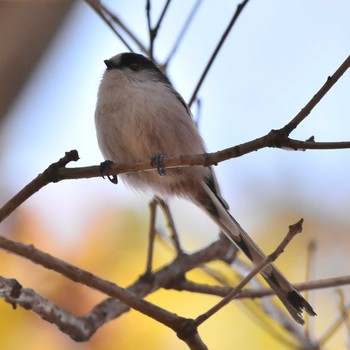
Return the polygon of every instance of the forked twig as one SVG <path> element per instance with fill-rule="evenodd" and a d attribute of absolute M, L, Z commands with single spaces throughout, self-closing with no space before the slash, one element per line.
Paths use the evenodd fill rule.
<path fill-rule="evenodd" d="M 148 56 L 149 54 L 150 59 L 154 60 L 154 44 L 158 31 L 163 20 L 170 3 L 171 0 L 167 0 L 164 6 L 161 14 L 155 27 L 154 28 L 152 27 L 151 18 L 151 13 L 150 15 L 151 9 L 151 1 L 147 0 L 146 6 L 147 26 L 148 24 L 149 40 L 150 42 Z"/>

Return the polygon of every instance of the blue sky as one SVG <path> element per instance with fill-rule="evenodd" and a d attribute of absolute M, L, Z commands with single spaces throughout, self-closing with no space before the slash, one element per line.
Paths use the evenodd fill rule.
<path fill-rule="evenodd" d="M 350 26 L 349 22 L 350 2 L 343 0 L 286 1 L 250 1 L 231 33 L 199 93 L 202 103 L 200 130 L 211 152 L 259 137 L 272 129 L 282 127 L 299 111 L 349 54 Z M 103 60 L 126 50 L 111 31 L 83 1 L 77 3 L 10 112 L 6 123 L 1 130 L 1 189 L 7 199 L 68 150 L 78 149 L 81 159 L 76 165 L 98 164 L 102 159 L 96 142 L 94 126 L 94 111 L 98 86 L 104 69 Z M 249 229 L 276 213 L 275 204 L 281 201 L 285 207 L 347 221 L 350 202 L 350 166 L 348 150 L 330 151 L 288 152 L 268 149 L 220 164 L 216 169 L 223 193 L 238 220 Z M 131 192 L 121 184 L 115 187 L 100 179 L 71 181 L 48 186 L 28 201 L 25 206 L 37 209 L 47 231 L 72 238 L 87 228 L 91 214 L 102 211 L 105 206 L 131 205 L 146 214 L 147 209 L 145 197 Z M 238 2 L 216 1 L 204 1 L 182 44 L 169 67 L 168 74 L 179 92 L 188 101 L 208 58 L 230 19 Z M 317 141 L 341 141 L 350 140 L 349 110 L 350 73 L 348 72 L 291 136 L 304 140 L 314 135 Z M 184 1 L 173 1 L 163 23 L 155 48 L 155 56 L 161 62 L 165 59 L 185 17 Z M 147 42 L 145 8 L 145 1 L 106 1 L 143 41 Z M 174 206 L 180 217 L 189 210 L 202 217 L 200 212 L 182 201 L 175 201 Z M 210 236 L 214 226 L 187 221 L 184 225 L 204 229 Z M 154 7 L 157 12 L 163 1 L 154 1 Z"/>

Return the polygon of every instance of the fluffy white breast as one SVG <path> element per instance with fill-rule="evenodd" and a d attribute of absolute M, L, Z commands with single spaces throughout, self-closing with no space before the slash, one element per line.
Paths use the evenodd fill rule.
<path fill-rule="evenodd" d="M 95 116 L 96 128 L 99 146 L 105 158 L 114 162 L 127 162 L 146 161 L 160 154 L 167 156 L 176 156 L 201 153 L 205 152 L 203 142 L 191 118 L 186 109 L 168 85 L 159 82 L 146 79 L 141 74 L 136 78 L 131 78 L 120 69 L 106 70 L 99 89 L 97 106 Z M 123 177 L 130 185 L 137 188 L 149 187 L 157 189 L 157 193 L 165 194 L 176 192 L 176 188 L 180 182 L 187 182 L 187 179 L 202 179 L 208 170 L 201 167 L 193 167 L 180 170 L 168 170 L 166 176 L 161 177 L 156 171 L 128 174 Z"/>

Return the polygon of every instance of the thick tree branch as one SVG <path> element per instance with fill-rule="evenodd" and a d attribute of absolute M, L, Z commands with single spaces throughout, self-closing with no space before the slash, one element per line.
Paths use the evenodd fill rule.
<path fill-rule="evenodd" d="M 325 142 L 303 141 L 294 140 L 289 138 L 290 132 L 296 128 L 301 121 L 305 119 L 316 105 L 325 95 L 350 66 L 350 56 L 349 56 L 307 104 L 291 121 L 282 128 L 277 130 L 272 130 L 266 135 L 251 141 L 213 153 L 209 153 L 193 155 L 183 155 L 179 157 L 165 157 L 163 160 L 163 168 L 167 168 L 189 166 L 210 166 L 229 159 L 239 157 L 245 154 L 267 147 L 298 150 L 304 151 L 308 149 L 338 149 L 350 148 L 350 141 L 342 142 Z M 51 182 L 57 182 L 61 180 L 85 178 L 97 177 L 101 175 L 101 171 L 99 166 L 95 166 L 76 168 L 66 168 L 66 164 L 61 164 L 60 161 L 51 165 L 41 174 L 23 189 L 0 209 L 0 222 L 4 220 L 8 215 L 33 194 L 46 185 Z M 123 173 L 139 171 L 155 171 L 149 160 L 134 163 L 112 164 L 109 168 L 110 175 L 117 175 Z M 69 160 L 78 160 L 78 154 L 75 150 L 66 153 L 73 155 L 77 158 Z"/>
<path fill-rule="evenodd" d="M 137 298 L 142 298 L 160 288 L 168 288 L 221 296 L 227 295 L 233 289 L 229 287 L 211 286 L 198 284 L 182 279 L 185 273 L 206 263 L 215 260 L 227 261 L 228 265 L 233 261 L 231 257 L 235 247 L 227 243 L 227 239 L 223 237 L 210 245 L 190 255 L 182 255 L 158 271 L 152 274 L 152 278 L 144 280 L 143 276 L 125 290 L 109 282 L 99 279 L 87 272 L 29 246 L 0 237 L 0 247 L 62 274 L 76 282 L 84 284 L 96 289 L 108 295 L 116 297 L 107 299 L 96 306 L 85 316 L 77 317 L 62 309 L 50 301 L 42 297 L 32 290 L 22 287 L 17 281 L 0 278 L 0 296 L 6 301 L 13 305 L 17 305 L 35 312 L 42 318 L 57 325 L 60 329 L 78 341 L 86 341 L 104 324 L 128 311 L 134 304 L 129 299 L 130 294 Z M 332 287 L 350 284 L 350 276 L 331 278 L 331 279 L 294 284 L 299 291 Z M 194 325 L 188 320 L 181 318 L 176 327 L 180 337 L 188 339 L 197 338 Z M 248 289 L 240 292 L 236 297 L 238 299 L 247 298 L 251 299 L 274 295 L 273 290 L 252 290 Z M 117 298 L 125 292 L 127 301 Z M 193 332 L 188 336 L 188 328 Z"/>
<path fill-rule="evenodd" d="M 0 247 L 15 254 L 26 258 L 35 263 L 57 272 L 73 281 L 81 283 L 92 288 L 100 291 L 111 297 L 115 298 L 132 308 L 156 320 L 169 327 L 178 333 L 182 332 L 184 327 L 188 324 L 187 319 L 180 317 L 145 300 L 140 298 L 130 291 L 120 287 L 114 283 L 103 279 L 85 270 L 77 268 L 77 267 L 37 249 L 33 246 L 29 246 L 22 243 L 13 241 L 1 236 L 0 237 Z"/>
<path fill-rule="evenodd" d="M 225 256 L 224 250 L 229 250 L 232 246 L 221 240 L 211 245 L 205 249 L 190 256 L 186 255 L 181 255 L 172 263 L 155 274 L 150 282 L 141 278 L 137 283 L 127 289 L 122 288 L 115 284 L 48 254 L 37 249 L 33 246 L 13 241 L 4 237 L 0 236 L 0 247 L 5 250 L 28 259 L 33 262 L 59 273 L 72 280 L 90 287 L 118 300 L 117 304 L 121 303 L 122 308 L 117 310 L 117 314 L 113 314 L 113 309 L 109 300 L 108 303 L 110 312 L 103 319 L 89 327 L 89 333 L 87 330 L 79 331 L 82 325 L 71 321 L 66 329 L 60 322 L 56 323 L 62 331 L 66 332 L 77 341 L 87 340 L 102 324 L 118 316 L 122 313 L 128 311 L 129 307 L 147 315 L 162 323 L 175 331 L 182 340 L 189 339 L 194 342 L 193 336 L 198 340 L 195 323 L 190 320 L 178 316 L 142 299 L 146 295 L 162 287 L 169 288 L 173 281 L 174 275 L 176 279 L 180 273 L 182 277 L 184 272 L 193 268 L 212 259 L 220 259 L 220 256 Z M 27 303 L 28 292 L 23 296 L 24 300 L 20 299 L 22 288 L 20 284 L 11 282 L 10 287 L 3 289 L 2 295 L 4 299 L 14 305 L 18 304 L 28 309 L 29 308 L 36 312 L 44 319 L 48 320 L 49 315 L 46 313 L 53 311 L 50 305 L 47 310 L 39 307 L 31 306 Z M 96 314 L 101 315 L 100 309 L 103 305 L 95 313 L 91 313 L 86 318 L 87 320 L 96 319 Z M 43 300 L 34 297 L 34 305 L 41 304 Z M 53 317 L 48 321 L 54 322 Z M 65 320 L 69 313 L 65 313 Z M 69 331 L 74 328 L 73 332 Z"/>
<path fill-rule="evenodd" d="M 279 131 L 273 130 L 272 132 L 260 138 L 232 147 L 217 152 L 193 155 L 183 155 L 179 157 L 166 157 L 162 160 L 164 169 L 171 168 L 193 166 L 206 166 L 215 165 L 223 161 L 241 156 L 248 153 L 267 147 L 281 148 L 285 148 L 304 151 L 308 149 L 345 149 L 350 148 L 350 141 L 346 142 L 310 142 L 294 140 L 287 138 L 281 140 Z M 3 206 L 0 210 L 0 223 L 26 200 L 35 193 L 48 184 L 58 182 L 62 180 L 81 179 L 85 179 L 102 176 L 100 166 L 94 166 L 70 168 L 63 166 L 52 166 L 57 163 L 53 163 L 50 167 L 27 185 Z M 149 160 L 132 163 L 115 163 L 110 166 L 108 170 L 110 175 L 118 175 L 124 173 L 143 171 L 156 171 Z M 69 153 L 73 153 L 77 155 L 77 151 L 70 151 Z"/>

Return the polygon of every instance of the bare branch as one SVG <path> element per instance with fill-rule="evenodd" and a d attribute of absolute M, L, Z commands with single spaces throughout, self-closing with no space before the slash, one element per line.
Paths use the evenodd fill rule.
<path fill-rule="evenodd" d="M 76 341 L 84 341 L 90 337 L 97 329 L 91 329 L 92 323 L 85 322 L 84 318 L 79 318 L 64 310 L 56 305 L 51 301 L 43 297 L 31 289 L 22 287 L 16 280 L 4 278 L 0 276 L 0 296 L 15 307 L 19 306 L 32 311 L 45 320 L 56 325 L 61 331 L 67 334 Z"/>
<path fill-rule="evenodd" d="M 152 275 L 151 279 L 146 280 L 142 277 L 127 289 L 122 288 L 112 283 L 39 250 L 34 247 L 10 240 L 0 235 L 0 247 L 6 250 L 59 273 L 72 280 L 98 290 L 115 299 L 108 299 L 97 306 L 94 310 L 84 317 L 80 317 L 78 321 L 66 311 L 60 309 L 52 303 L 43 298 L 33 291 L 25 289 L 14 280 L 0 280 L 0 296 L 13 305 L 19 305 L 35 312 L 44 319 L 56 324 L 62 330 L 76 340 L 86 340 L 102 325 L 128 311 L 130 307 L 143 313 L 162 323 L 175 331 L 182 340 L 194 342 L 200 339 L 196 334 L 196 326 L 193 321 L 176 315 L 142 299 L 146 295 L 162 287 L 169 288 L 172 282 L 183 277 L 184 272 L 213 259 L 220 259 L 221 256 L 225 256 L 225 252 L 230 249 L 230 245 L 226 244 L 226 239 L 222 239 L 200 251 L 191 255 L 182 255 L 170 264 Z M 46 309 L 42 307 L 44 302 Z M 90 324 L 87 328 L 85 323 Z"/>
<path fill-rule="evenodd" d="M 178 256 L 182 254 L 183 254 L 183 250 L 181 246 L 179 236 L 177 232 L 173 218 L 171 214 L 170 209 L 165 201 L 160 198 L 156 198 L 165 216 L 170 233 L 170 237 L 174 245 L 177 255 Z"/>
<path fill-rule="evenodd" d="M 179 157 L 166 157 L 162 160 L 164 169 L 173 167 L 194 166 L 206 166 L 215 165 L 225 160 L 241 156 L 248 153 L 267 147 L 280 148 L 287 148 L 296 150 L 321 149 L 350 148 L 350 142 L 326 142 L 322 143 L 311 141 L 299 141 L 288 138 L 289 134 L 309 113 L 310 105 L 315 106 L 325 94 L 335 83 L 339 78 L 350 66 L 350 55 L 347 60 L 339 67 L 332 77 L 327 80 L 331 82 L 326 88 L 323 87 L 291 122 L 287 124 L 282 128 L 277 130 L 272 130 L 266 135 L 251 141 L 213 153 L 208 153 L 196 155 L 183 155 Z M 101 175 L 100 166 L 94 166 L 78 168 L 68 168 L 52 165 L 45 171 L 24 188 L 0 209 L 0 222 L 4 220 L 8 215 L 33 194 L 46 185 L 51 182 L 57 182 L 62 180 L 97 177 Z M 150 160 L 133 163 L 113 164 L 109 167 L 110 175 L 117 175 L 121 173 L 140 171 L 155 171 Z M 69 151 L 75 153 L 78 158 L 77 151 Z"/>
<path fill-rule="evenodd" d="M 156 218 L 156 213 L 158 204 L 156 200 L 153 200 L 149 202 L 150 216 L 149 232 L 148 241 L 148 247 L 147 254 L 146 267 L 145 271 L 144 276 L 150 276 L 152 272 L 153 257 L 154 247 L 154 242 L 156 235 L 156 230 L 155 226 Z"/>
<path fill-rule="evenodd" d="M 103 9 L 104 11 L 104 8 L 100 2 L 101 1 L 93 0 L 85 0 L 87 4 L 91 6 L 92 8 L 116 35 L 122 42 L 127 48 L 128 50 L 133 51 L 129 44 L 128 44 L 124 38 L 119 32 L 113 25 L 105 15 Z"/>
<path fill-rule="evenodd" d="M 237 6 L 237 9 L 223 35 L 214 51 L 203 73 L 192 95 L 188 104 L 190 108 L 197 96 L 199 90 L 202 85 L 204 80 L 210 69 L 215 59 L 226 39 L 236 21 L 239 17 L 242 11 L 248 2 L 250 0 L 243 0 L 242 3 Z"/>
<path fill-rule="evenodd" d="M 251 279 L 255 276 L 268 265 L 277 259 L 281 253 L 283 253 L 284 249 L 295 236 L 302 231 L 302 227 L 303 219 L 300 219 L 296 224 L 289 226 L 289 231 L 285 237 L 275 250 L 274 252 L 269 255 L 252 269 L 250 273 L 234 288 L 218 303 L 206 312 L 195 319 L 197 326 L 201 324 L 218 311 L 224 306 L 228 303 L 240 293 L 243 287 L 247 285 Z"/>
<path fill-rule="evenodd" d="M 321 338 L 320 338 L 318 343 L 320 347 L 326 344 L 327 341 L 331 339 L 331 338 L 344 322 L 346 323 L 347 319 L 348 319 L 350 310 L 350 306 L 341 305 L 340 315 L 329 328 Z M 342 299 L 342 296 L 340 292 L 340 296 Z"/>
<path fill-rule="evenodd" d="M 173 46 L 169 53 L 167 58 L 164 63 L 164 64 L 161 65 L 162 69 L 165 71 L 170 61 L 174 56 L 180 44 L 183 39 L 186 32 L 189 27 L 189 26 L 192 21 L 202 2 L 202 0 L 197 0 L 194 5 L 189 14 L 176 40 L 175 41 Z"/>
<path fill-rule="evenodd" d="M 167 0 L 166 4 L 165 4 L 161 14 L 155 27 L 153 30 L 155 33 L 154 37 L 155 36 L 158 34 L 158 29 L 159 31 L 162 22 L 164 18 L 170 4 L 170 1 L 172 0 Z"/>
<path fill-rule="evenodd" d="M 146 2 L 146 12 L 147 22 L 149 37 L 149 51 L 148 55 L 153 61 L 153 47 L 154 41 L 152 28 L 151 19 L 151 13 L 150 15 L 151 7 L 151 2 L 152 1 L 148 0 Z"/>
<path fill-rule="evenodd" d="M 22 257 L 26 258 L 35 263 L 57 272 L 73 281 L 81 283 L 92 288 L 100 291 L 111 297 L 116 298 L 130 307 L 144 314 L 149 316 L 176 331 L 177 333 L 182 331 L 185 323 L 187 326 L 187 319 L 180 317 L 145 300 L 140 298 L 133 293 L 126 289 L 122 288 L 114 283 L 103 279 L 85 270 L 77 268 L 77 267 L 37 249 L 33 246 L 29 246 L 22 243 L 13 241 L 1 236 L 0 237 L 0 247 Z"/>
<path fill-rule="evenodd" d="M 350 54 L 346 59 L 336 71 L 333 75 L 328 77 L 327 80 L 317 93 L 313 97 L 305 107 L 283 128 L 287 135 L 288 135 L 308 116 L 312 110 L 320 101 L 334 85 L 350 66 Z"/>
<path fill-rule="evenodd" d="M 285 146 L 283 147 L 288 148 L 294 150 L 300 151 L 311 150 L 327 150 L 342 149 L 346 149 L 350 148 L 350 141 L 342 142 L 324 142 L 304 141 L 296 140 L 289 138 L 287 138 L 284 142 Z"/>
<path fill-rule="evenodd" d="M 292 140 L 288 138 L 280 138 L 280 133 L 283 129 L 271 131 L 269 134 L 251 141 L 232 147 L 217 152 L 193 155 L 183 155 L 179 157 L 164 157 L 163 162 L 164 169 L 191 166 L 205 166 L 216 165 L 221 162 L 230 159 L 242 156 L 249 153 L 267 147 L 282 148 L 287 148 L 296 150 L 317 149 L 327 149 L 350 148 L 350 142 L 340 142 L 324 143 L 300 141 Z M 90 166 L 86 167 L 72 168 L 58 167 L 50 170 L 50 177 L 47 177 L 46 171 L 31 182 L 25 187 L 0 209 L 0 223 L 9 215 L 20 205 L 32 195 L 43 187 L 52 182 L 57 182 L 63 180 L 90 178 L 101 176 L 100 166 Z M 124 173 L 143 171 L 154 171 L 155 169 L 151 164 L 150 160 L 133 163 L 115 163 L 110 166 L 108 170 L 110 175 L 118 175 Z M 45 173 L 45 178 L 42 177 Z"/>
<path fill-rule="evenodd" d="M 306 270 L 306 276 L 305 280 L 309 282 L 312 278 L 313 266 L 315 256 L 316 246 L 316 242 L 313 240 L 311 240 L 308 245 L 307 255 Z M 306 315 L 305 316 L 305 335 L 307 339 L 311 339 L 311 329 L 312 323 L 311 319 L 308 314 Z M 309 302 L 309 292 L 307 291 L 304 296 L 307 301 Z"/>
<path fill-rule="evenodd" d="M 11 280 L 7 292 L 0 292 L 1 296 L 9 303 L 31 309 L 45 319 L 52 316 L 49 321 L 56 324 L 59 328 L 77 340 L 86 340 L 102 325 L 128 311 L 131 304 L 120 299 L 122 302 L 115 299 L 108 299 L 98 305 L 88 314 L 78 320 L 70 319 L 70 314 L 65 311 L 61 311 L 48 302 L 46 310 L 40 308 L 42 300 L 32 290 L 26 290 Z M 190 282 L 181 282 L 185 272 L 215 259 L 225 260 L 231 251 L 232 245 L 228 245 L 225 237 L 191 255 L 183 255 L 152 275 L 152 279 L 146 281 L 142 277 L 127 289 L 135 298 L 141 298 L 162 287 L 189 290 L 196 292 L 203 292 L 207 294 L 224 295 L 233 289 L 215 286 L 211 287 L 194 284 L 189 288 Z M 56 271 L 77 282 L 85 284 L 119 299 L 120 287 L 100 279 L 95 282 L 95 276 L 85 271 L 70 265 L 45 253 L 39 251 L 32 246 L 28 246 L 0 237 L 0 247 Z M 350 276 L 329 279 L 294 285 L 299 290 L 313 289 L 339 285 L 350 284 Z M 261 297 L 274 294 L 271 290 L 245 290 L 238 295 L 236 299 Z M 177 325 L 177 332 L 185 334 L 188 326 L 188 320 L 182 318 Z M 189 339 L 197 333 L 192 326 L 192 336 L 185 336 Z M 0 282 L 0 291 L 4 289 Z M 101 283 L 106 285 L 101 289 Z M 91 278 L 92 282 L 86 283 Z"/>
<path fill-rule="evenodd" d="M 79 156 L 77 151 L 73 150 L 65 153 L 65 156 L 58 161 L 52 164 L 41 174 L 40 174 L 32 181 L 27 185 L 11 199 L 0 209 L 0 223 L 17 208 L 21 204 L 25 201 L 31 196 L 45 186 L 51 182 L 56 182 L 60 180 L 56 177 L 57 173 L 57 169 L 65 167 L 69 162 L 78 160 Z"/>
<path fill-rule="evenodd" d="M 342 286 L 350 284 L 350 276 L 343 276 L 339 277 L 335 277 L 326 279 L 321 279 L 313 281 L 309 281 L 301 283 L 293 284 L 298 291 L 315 290 L 326 288 L 330 288 Z M 273 291 L 269 289 L 260 290 L 256 290 L 250 289 L 252 290 L 246 290 L 241 293 L 237 298 L 258 298 L 266 296 L 273 295 Z"/>
<path fill-rule="evenodd" d="M 129 51 L 133 52 L 133 50 L 121 33 L 117 30 L 113 24 L 113 22 L 127 35 L 140 50 L 142 52 L 146 54 L 149 52 L 142 43 L 137 37 L 122 21 L 118 16 L 114 14 L 105 6 L 100 1 L 96 0 L 85 0 L 86 3 L 92 7 L 92 8 L 123 43 Z"/>
<path fill-rule="evenodd" d="M 163 20 L 171 0 L 167 0 L 166 4 L 165 4 L 161 14 L 155 27 L 153 28 L 152 29 L 151 18 L 151 1 L 147 0 L 146 5 L 146 13 L 149 36 L 149 38 L 150 42 L 148 55 L 152 61 L 153 59 L 154 61 L 154 44 L 158 31 Z"/>

